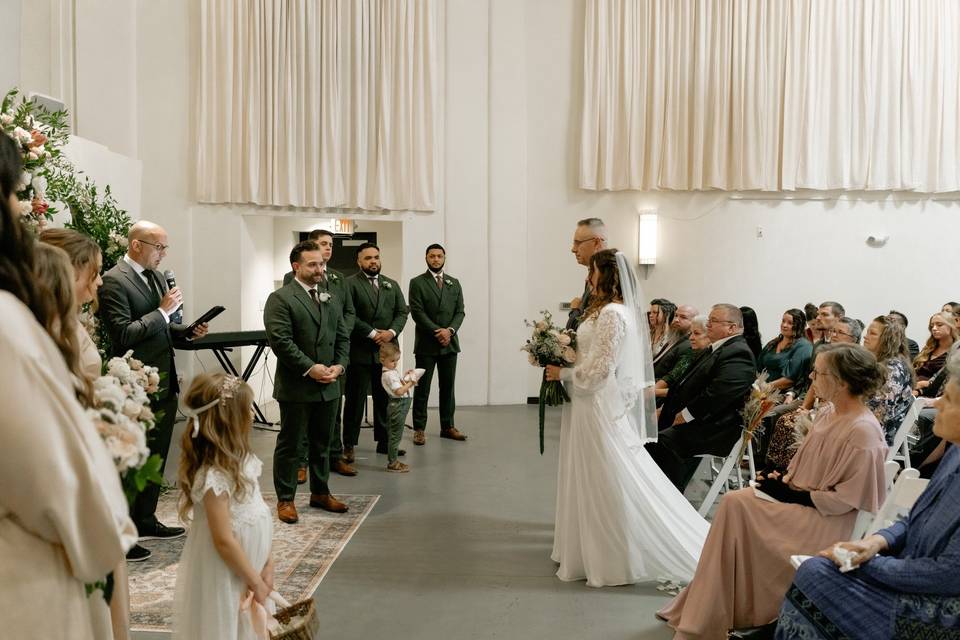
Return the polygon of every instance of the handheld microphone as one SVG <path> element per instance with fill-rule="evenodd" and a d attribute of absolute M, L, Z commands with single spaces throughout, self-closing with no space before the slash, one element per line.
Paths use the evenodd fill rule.
<path fill-rule="evenodd" d="M 163 274 L 164 277 L 169 289 L 172 289 L 176 287 L 175 275 L 173 270 L 166 270 Z M 170 317 L 172 322 L 182 323 L 182 317 L 183 305 L 181 304 Z"/>

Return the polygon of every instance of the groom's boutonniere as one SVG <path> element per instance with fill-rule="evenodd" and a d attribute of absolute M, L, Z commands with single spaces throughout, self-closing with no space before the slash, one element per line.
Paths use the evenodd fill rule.
<path fill-rule="evenodd" d="M 328 277 L 330 281 L 336 281 L 338 278 L 339 277 L 335 274 L 331 273 Z"/>
<path fill-rule="evenodd" d="M 444 281 L 446 285 L 451 286 L 453 285 L 453 282 L 451 280 L 447 279 L 444 280 Z"/>
<path fill-rule="evenodd" d="M 384 281 L 383 286 L 384 288 L 388 290 L 392 289 L 392 286 L 390 282 Z"/>
<path fill-rule="evenodd" d="M 322 292 L 318 294 L 318 299 L 323 303 L 327 303 L 331 298 L 332 297 L 330 293 L 326 292 Z"/>

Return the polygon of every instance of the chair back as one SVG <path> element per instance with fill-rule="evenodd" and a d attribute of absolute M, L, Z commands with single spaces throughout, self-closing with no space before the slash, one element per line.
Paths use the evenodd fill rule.
<path fill-rule="evenodd" d="M 869 511 L 861 510 L 858 515 L 852 535 L 850 539 L 857 540 L 863 538 L 867 531 L 871 526 L 876 518 L 877 514 Z M 889 460 L 884 463 L 885 493 L 885 501 L 892 493 L 897 475 L 900 470 L 900 466 L 897 461 Z"/>
<path fill-rule="evenodd" d="M 889 526 L 901 518 L 905 518 L 916 501 L 928 485 L 929 480 L 920 478 L 918 469 L 904 469 L 899 475 L 892 489 L 870 525 L 860 537 L 872 534 L 881 529 Z"/>
<path fill-rule="evenodd" d="M 918 419 L 920 410 L 930 405 L 933 400 L 919 397 L 914 399 L 901 424 L 898 428 L 894 437 L 894 440 L 888 451 L 887 460 L 898 460 L 902 462 L 904 468 L 911 468 L 909 452 L 909 445 L 908 436 L 917 420 Z"/>

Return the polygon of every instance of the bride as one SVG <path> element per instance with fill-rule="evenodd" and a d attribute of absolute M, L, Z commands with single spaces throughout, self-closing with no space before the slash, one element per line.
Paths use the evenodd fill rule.
<path fill-rule="evenodd" d="M 546 367 L 547 380 L 564 380 L 573 401 L 563 406 L 553 560 L 560 565 L 556 575 L 563 581 L 586 580 L 588 586 L 597 587 L 651 581 L 661 578 L 687 582 L 694 573 L 709 525 L 663 474 L 644 448 L 644 443 L 656 440 L 657 426 L 654 413 L 652 358 L 645 322 L 638 321 L 641 316 L 636 276 L 623 253 L 608 249 L 594 254 L 590 264 L 591 301 L 578 330 L 578 354 L 575 368 Z"/>

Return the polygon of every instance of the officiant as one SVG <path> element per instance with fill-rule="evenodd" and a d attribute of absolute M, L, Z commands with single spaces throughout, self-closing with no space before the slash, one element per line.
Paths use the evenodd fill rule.
<path fill-rule="evenodd" d="M 426 251 L 427 271 L 411 280 L 408 295 L 410 311 L 416 326 L 414 351 L 417 368 L 423 368 L 424 372 L 414 392 L 413 411 L 414 445 L 424 445 L 426 440 L 427 407 L 434 369 L 438 371 L 439 389 L 440 437 L 461 441 L 468 437 L 456 428 L 454 420 L 455 406 L 455 383 L 457 360 L 460 349 L 458 333 L 465 316 L 463 293 L 459 281 L 445 272 L 445 248 L 439 244 L 431 244 Z"/>
<path fill-rule="evenodd" d="M 160 226 L 147 221 L 139 221 L 130 228 L 128 235 L 128 251 L 115 266 L 103 275 L 103 283 L 98 292 L 100 318 L 110 338 L 112 356 L 122 356 L 129 350 L 146 365 L 157 367 L 161 376 L 160 389 L 155 399 L 151 399 L 151 409 L 160 416 L 154 428 L 148 434 L 148 443 L 151 453 L 159 454 L 163 460 L 159 473 L 164 471 L 177 411 L 178 380 L 174 356 L 174 339 L 187 338 L 188 326 L 173 321 L 174 314 L 182 305 L 182 293 L 178 287 L 169 287 L 165 279 L 157 270 L 170 247 L 167 232 Z M 160 485 L 148 484 L 146 489 L 138 495 L 131 509 L 131 515 L 142 539 L 168 539 L 182 536 L 186 531 L 180 527 L 168 527 L 157 520 L 155 513 L 160 491 Z M 127 553 L 127 560 L 134 561 L 146 560 L 152 553 L 139 544 Z M 193 338 L 204 337 L 209 327 L 204 322 L 191 333 Z"/>

